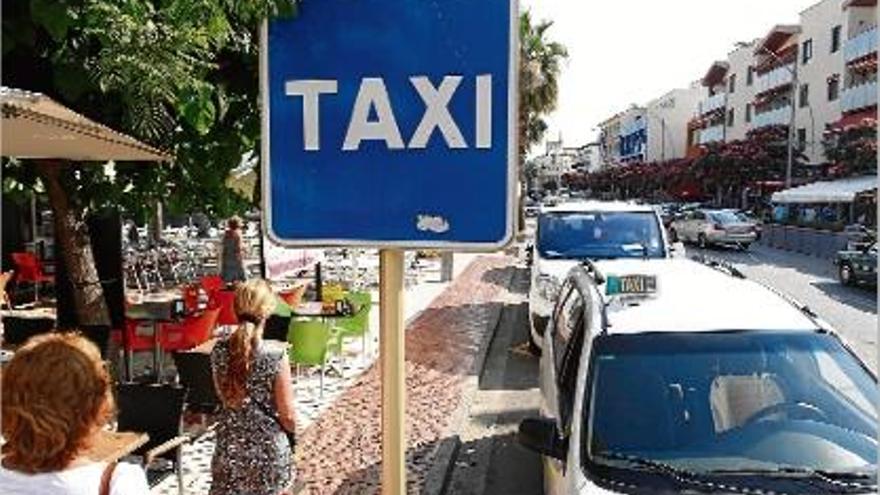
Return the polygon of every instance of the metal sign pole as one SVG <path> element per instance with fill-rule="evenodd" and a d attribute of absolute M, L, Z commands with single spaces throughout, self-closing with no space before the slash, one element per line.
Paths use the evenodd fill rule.
<path fill-rule="evenodd" d="M 405 454 L 406 450 L 405 433 L 405 380 L 403 302 L 404 284 L 404 251 L 397 249 L 382 249 L 380 255 L 380 353 L 382 388 L 382 495 L 398 495 L 406 492 Z"/>

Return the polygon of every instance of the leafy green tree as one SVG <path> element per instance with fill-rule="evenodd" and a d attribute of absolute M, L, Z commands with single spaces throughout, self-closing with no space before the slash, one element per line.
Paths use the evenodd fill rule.
<path fill-rule="evenodd" d="M 72 283 L 77 287 L 74 297 L 80 324 L 100 324 L 108 322 L 107 310 L 94 264 L 85 217 L 106 208 L 119 208 L 126 215 L 146 220 L 159 200 L 177 212 L 198 210 L 224 217 L 249 206 L 247 200 L 224 186 L 228 175 L 247 156 L 258 156 L 260 128 L 258 68 L 258 32 L 261 21 L 269 16 L 294 14 L 297 0 L 34 0 L 3 3 L 3 85 L 44 93 L 80 113 L 169 152 L 175 157 L 172 164 L 157 166 L 117 162 L 111 175 L 95 164 L 4 160 L 4 195 L 35 189 L 46 191 L 55 215 L 56 233 Z"/>

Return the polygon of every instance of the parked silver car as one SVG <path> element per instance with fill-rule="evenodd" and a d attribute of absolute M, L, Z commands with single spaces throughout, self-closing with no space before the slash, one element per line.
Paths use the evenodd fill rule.
<path fill-rule="evenodd" d="M 703 248 L 713 245 L 737 246 L 746 249 L 757 239 L 756 227 L 754 223 L 746 221 L 731 210 L 718 210 L 696 209 L 685 213 L 670 225 L 669 233 L 672 240 L 694 243 Z"/>

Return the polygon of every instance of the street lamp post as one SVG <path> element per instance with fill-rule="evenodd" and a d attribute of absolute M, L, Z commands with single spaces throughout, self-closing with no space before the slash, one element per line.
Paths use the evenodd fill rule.
<path fill-rule="evenodd" d="M 798 61 L 797 51 L 792 67 L 788 67 L 780 57 L 774 52 L 767 48 L 762 46 L 762 50 L 785 67 L 792 75 L 792 88 L 790 92 L 790 106 L 791 104 L 788 133 L 787 158 L 785 181 L 785 189 L 791 188 L 792 181 L 794 137 L 796 121 L 796 104 L 798 85 L 797 63 Z"/>

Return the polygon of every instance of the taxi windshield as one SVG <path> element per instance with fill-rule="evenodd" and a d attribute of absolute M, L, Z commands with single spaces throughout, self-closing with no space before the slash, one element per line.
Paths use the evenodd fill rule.
<path fill-rule="evenodd" d="M 834 335 L 810 332 L 757 332 L 752 331 L 598 336 L 596 340 L 588 385 L 590 405 L 585 410 L 588 427 L 584 429 L 585 461 L 603 465 L 603 459 L 629 456 L 700 474 L 748 472 L 769 473 L 796 470 L 855 474 L 874 469 L 877 461 L 877 381 Z"/>
<path fill-rule="evenodd" d="M 665 256 L 660 228 L 653 212 L 561 212 L 545 213 L 538 219 L 537 248 L 542 257 L 549 259 L 580 259 L 584 258 L 599 259 L 648 257 L 646 258 L 661 258 Z"/>

